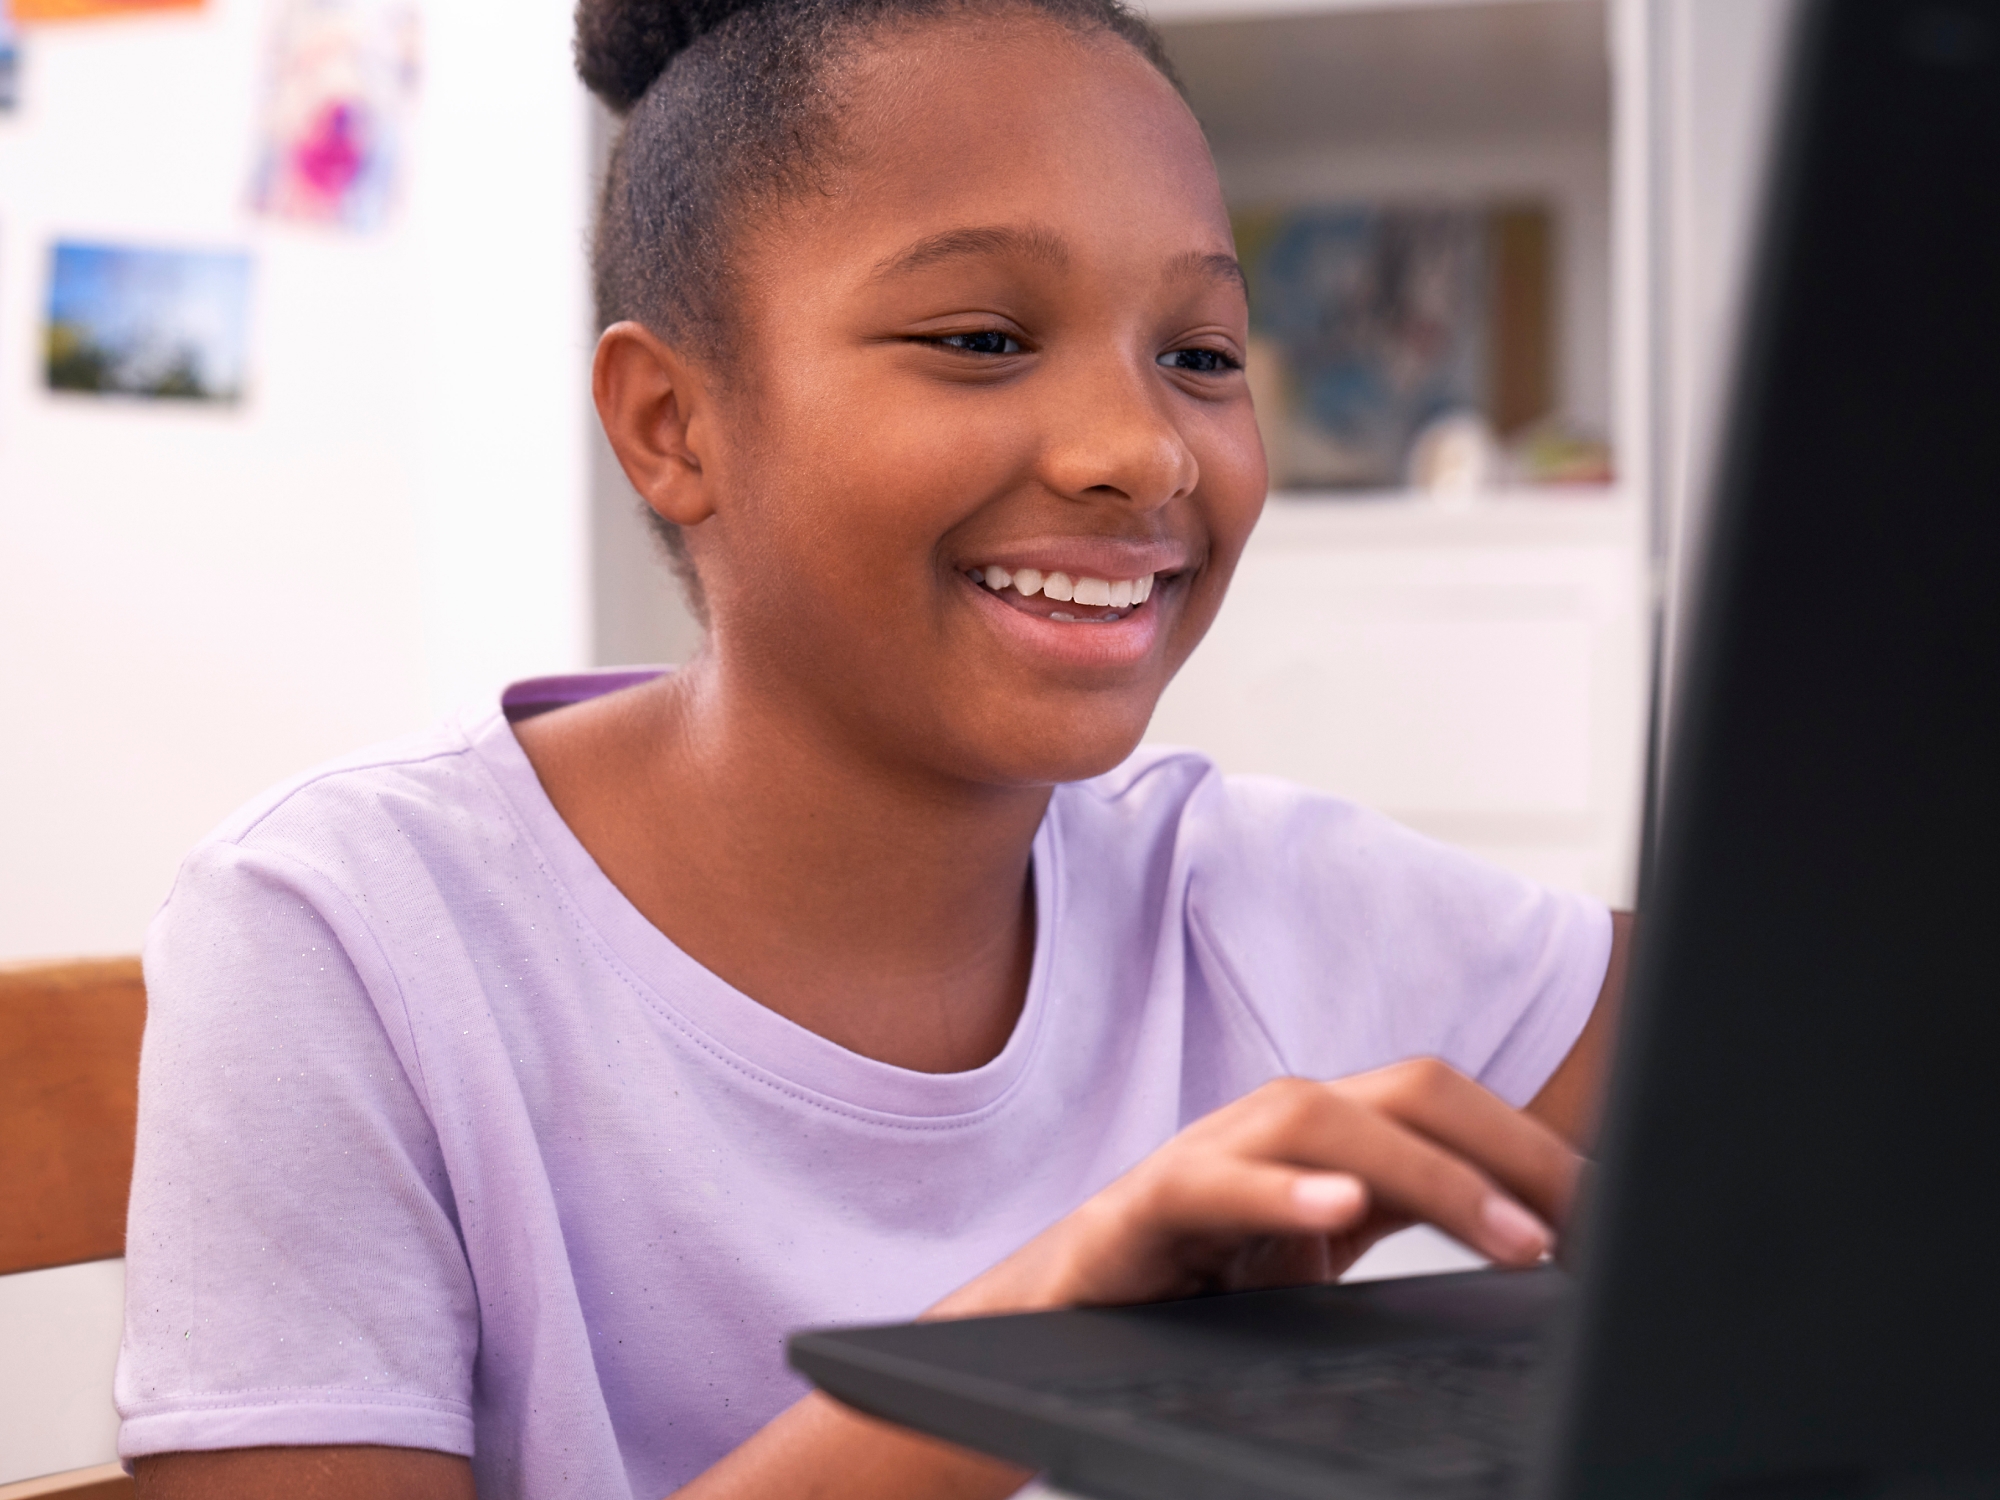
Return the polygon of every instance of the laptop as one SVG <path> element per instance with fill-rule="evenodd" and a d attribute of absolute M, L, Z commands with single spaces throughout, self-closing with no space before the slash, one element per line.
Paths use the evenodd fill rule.
<path fill-rule="evenodd" d="M 1802 17 L 1718 477 L 1712 529 L 1656 824 L 1658 841 L 1596 1173 L 1562 1266 L 1247 1293 L 1159 1305 L 800 1333 L 788 1345 L 793 1365 L 850 1406 L 1043 1472 L 1060 1489 L 1105 1500 L 1275 1500 L 1279 1497 L 1548 1497 L 1552 1500 L 1943 1500 L 2000 1495 L 2000 0 L 1819 0 Z"/>

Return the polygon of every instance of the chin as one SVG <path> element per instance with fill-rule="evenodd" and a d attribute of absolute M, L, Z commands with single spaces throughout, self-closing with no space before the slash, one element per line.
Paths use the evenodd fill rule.
<path fill-rule="evenodd" d="M 1138 710 L 1082 713 L 1069 716 L 1051 715 L 1035 723 L 1022 724 L 1000 745 L 993 744 L 990 736 L 981 736 L 988 758 L 987 774 L 978 778 L 1005 785 L 1043 785 L 1086 780 L 1117 768 L 1137 749 L 1151 720 L 1150 700 Z"/>

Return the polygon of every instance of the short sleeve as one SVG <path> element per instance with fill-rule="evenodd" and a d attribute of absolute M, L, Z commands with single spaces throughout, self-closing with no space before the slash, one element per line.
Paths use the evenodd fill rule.
<path fill-rule="evenodd" d="M 1187 919 L 1199 963 L 1255 1017 L 1287 1070 L 1304 1076 L 1339 1077 L 1419 1056 L 1437 1056 L 1517 1106 L 1531 1099 L 1571 1049 L 1599 995 L 1609 959 L 1612 926 L 1607 908 L 1583 896 L 1540 886 L 1341 799 L 1265 778 L 1210 776 L 1189 800 L 1185 832 L 1192 850 Z"/>
<path fill-rule="evenodd" d="M 314 872 L 233 843 L 210 843 L 191 857 L 149 935 L 144 961 L 149 1003 L 141 1066 L 138 1140 L 128 1229 L 126 1327 L 116 1382 L 123 1456 L 240 1446 L 361 1443 L 472 1453 L 471 1379 L 479 1340 L 477 1306 L 438 1143 L 422 1103 L 413 1058 L 396 1043 L 402 1005 L 379 962 L 371 992 L 366 929 Z"/>

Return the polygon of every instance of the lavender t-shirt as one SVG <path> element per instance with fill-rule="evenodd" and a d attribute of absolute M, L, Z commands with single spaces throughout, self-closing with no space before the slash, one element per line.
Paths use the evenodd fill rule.
<path fill-rule="evenodd" d="M 804 1391 L 782 1360 L 783 1334 L 806 1323 L 907 1318 L 1005 1255 L 1198 1117 L 1276 1075 L 1341 1076 L 1423 1053 L 1442 1057 L 1516 1103 L 1530 1097 L 1573 1044 L 1602 981 L 1610 926 L 1601 906 L 1526 883 L 1337 799 L 1271 780 L 1223 777 L 1199 754 L 1147 747 L 1110 775 L 1057 789 L 1033 847 L 1038 937 L 1025 1010 L 1002 1053 L 972 1072 L 929 1076 L 869 1060 L 795 1026 L 694 963 L 622 898 L 560 819 L 498 710 L 315 772 L 250 805 L 191 854 L 149 936 L 138 1150 L 128 1237 L 126 1334 L 117 1379 L 122 1454 L 274 1444 L 382 1443 L 471 1454 L 481 1496 L 659 1497 L 699 1473 Z"/>

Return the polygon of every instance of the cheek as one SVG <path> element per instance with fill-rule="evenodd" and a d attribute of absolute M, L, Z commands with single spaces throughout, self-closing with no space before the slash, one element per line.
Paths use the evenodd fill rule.
<path fill-rule="evenodd" d="M 1268 464 L 1253 409 L 1247 400 L 1233 404 L 1195 437 L 1194 448 L 1206 485 L 1214 495 L 1215 522 L 1219 537 L 1225 533 L 1233 537 L 1235 549 L 1239 551 L 1260 513 L 1269 487 Z"/>
<path fill-rule="evenodd" d="M 894 444 L 885 444 L 869 407 L 836 372 L 800 361 L 788 364 L 780 378 L 767 379 L 756 403 L 754 420 L 739 422 L 737 450 L 728 483 L 732 503 L 743 520 L 744 541 L 758 552 L 788 556 L 813 567 L 845 569 L 855 564 L 856 538 L 880 524 L 885 484 L 900 468 Z"/>
<path fill-rule="evenodd" d="M 975 415 L 951 400 L 876 389 L 864 392 L 857 381 L 842 391 L 813 396 L 778 414 L 770 429 L 775 439 L 759 456 L 761 504 L 781 510 L 787 530 L 803 530 L 822 551 L 819 564 L 855 562 L 879 575 L 932 569 L 937 541 L 1019 475 L 1024 427 L 1022 423 L 995 420 L 991 401 Z"/>
<path fill-rule="evenodd" d="M 1224 413 L 1193 437 L 1192 445 L 1202 477 L 1196 499 L 1209 539 L 1210 551 L 1190 613 L 1197 631 L 1205 631 L 1220 603 L 1236 564 L 1262 510 L 1268 489 L 1268 468 L 1260 436 L 1247 402 Z"/>
<path fill-rule="evenodd" d="M 917 484 L 944 479 L 974 460 L 989 462 L 1018 442 L 1032 439 L 1031 392 L 941 380 L 935 371 L 908 368 L 901 360 L 857 359 L 840 390 L 826 393 L 817 404 L 827 439 L 872 469 L 900 472 Z"/>
<path fill-rule="evenodd" d="M 856 398 L 850 390 L 814 390 L 789 382 L 767 393 L 754 426 L 746 426 L 730 479 L 736 499 L 726 530 L 717 534 L 716 563 L 730 574 L 737 603 L 727 624 L 739 640 L 754 636 L 797 661 L 818 660 L 838 641 L 844 673 L 858 673 L 871 661 L 890 674 L 907 675 L 931 632 L 924 612 L 935 609 L 936 544 L 961 516 L 981 503 L 976 478 L 997 468 L 986 434 L 971 424 L 935 421 L 915 403 Z"/>

